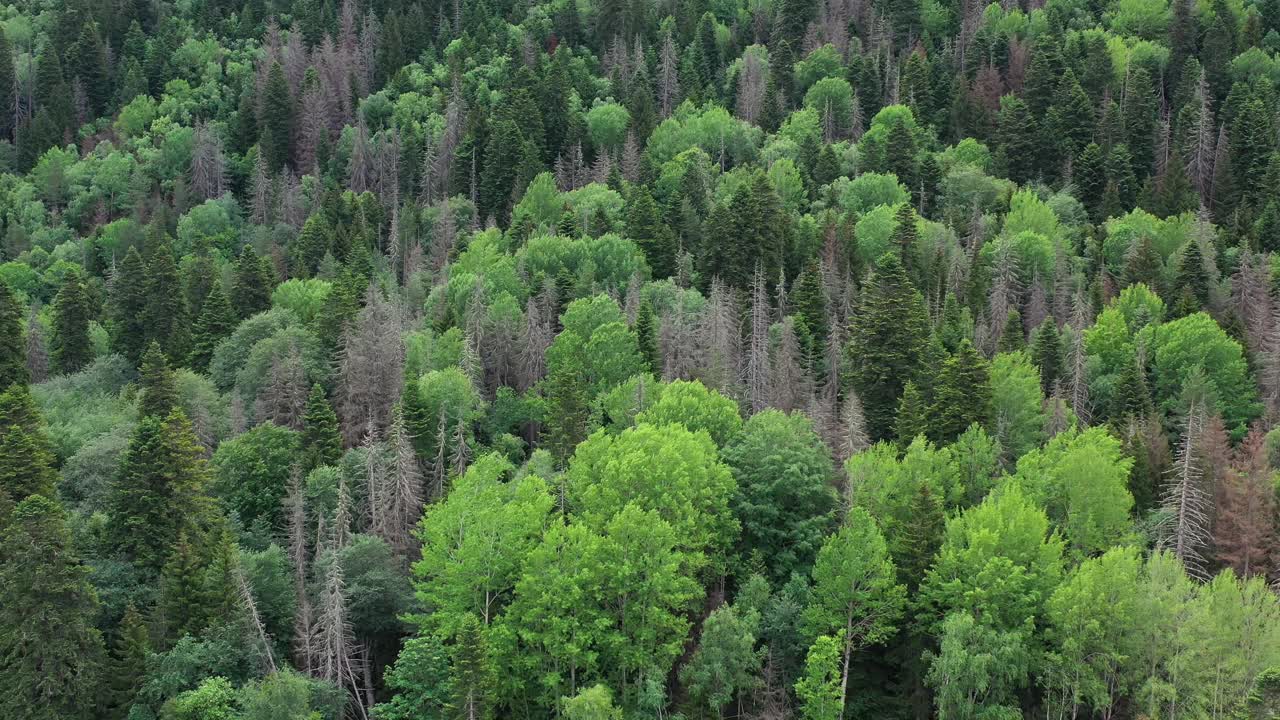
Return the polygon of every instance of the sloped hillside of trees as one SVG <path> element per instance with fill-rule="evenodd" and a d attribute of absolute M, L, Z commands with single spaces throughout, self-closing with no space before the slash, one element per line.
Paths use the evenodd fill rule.
<path fill-rule="evenodd" d="M 527 0 L 18 0 L 0 10 L 0 716 L 14 720 L 787 720 L 1264 720 L 1280 708 L 1280 482 L 1280 3 L 1272 0 Z"/>

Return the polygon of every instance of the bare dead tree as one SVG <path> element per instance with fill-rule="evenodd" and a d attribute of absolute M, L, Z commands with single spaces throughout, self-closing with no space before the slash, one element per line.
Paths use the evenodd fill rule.
<path fill-rule="evenodd" d="M 460 476 L 465 473 L 471 458 L 471 450 L 468 444 L 465 422 L 460 419 L 456 424 L 453 436 L 453 452 L 450 458 L 450 466 L 455 475 Z"/>
<path fill-rule="evenodd" d="M 444 497 L 446 481 L 448 476 L 448 464 L 446 450 L 449 438 L 446 412 L 442 409 L 440 415 L 436 437 L 436 455 L 430 463 L 429 488 L 429 499 L 438 500 Z"/>
<path fill-rule="evenodd" d="M 1087 299 L 1081 298 L 1077 300 L 1077 309 L 1072 325 L 1073 333 L 1069 359 L 1071 373 L 1068 387 L 1071 407 L 1081 425 L 1088 426 L 1092 421 L 1092 416 L 1086 370 L 1087 354 L 1084 342 L 1084 324 L 1089 313 Z"/>
<path fill-rule="evenodd" d="M 289 490 L 286 499 L 286 518 L 290 560 L 293 567 L 294 589 L 297 606 L 294 621 L 294 638 L 293 657 L 295 666 L 304 672 L 310 672 L 313 666 L 313 612 L 307 587 L 307 570 L 309 563 L 306 529 L 307 525 L 305 499 L 302 489 L 301 468 L 295 464 L 291 470 Z"/>
<path fill-rule="evenodd" d="M 658 75 L 658 101 L 660 118 L 665 119 L 670 116 L 680 101 L 679 72 L 679 57 L 671 32 L 665 32 L 659 54 Z"/>
<path fill-rule="evenodd" d="M 770 366 L 769 389 L 770 405 L 789 413 L 807 407 L 809 398 L 812 394 L 811 387 L 811 380 L 802 365 L 802 353 L 796 333 L 793 315 L 782 319 L 780 338 Z"/>
<path fill-rule="evenodd" d="M 221 137 L 204 122 L 198 122 L 193 130 L 192 151 L 190 174 L 190 187 L 195 197 L 200 201 L 219 198 L 226 193 L 226 164 Z"/>
<path fill-rule="evenodd" d="M 1245 250 L 1241 254 L 1239 267 L 1232 280 L 1232 296 L 1234 307 L 1244 326 L 1246 343 L 1250 351 L 1256 355 L 1264 352 L 1272 331 L 1273 305 L 1270 290 L 1270 267 L 1264 258 L 1255 253 Z"/>
<path fill-rule="evenodd" d="M 251 199 L 251 219 L 255 224 L 264 225 L 269 224 L 274 218 L 274 207 L 273 178 L 266 164 L 265 156 L 261 153 L 257 155 L 252 182 L 253 193 Z"/>
<path fill-rule="evenodd" d="M 752 414 L 757 413 L 764 409 L 768 402 L 770 365 L 769 348 L 769 319 L 770 309 L 762 270 L 758 266 L 752 281 L 751 292 L 751 314 L 749 334 L 749 348 L 745 370 L 746 397 Z"/>
<path fill-rule="evenodd" d="M 1162 543 L 1181 560 L 1189 575 L 1205 581 L 1209 578 L 1204 552 L 1211 538 L 1212 497 L 1203 484 L 1203 471 L 1197 449 L 1204 429 L 1204 408 L 1196 401 L 1188 410 L 1183 440 L 1163 495 L 1163 507 L 1168 516 Z"/>
<path fill-rule="evenodd" d="M 1214 524 L 1214 544 L 1219 560 L 1233 569 L 1239 577 L 1261 576 L 1265 578 L 1275 572 L 1276 534 L 1276 499 L 1264 431 L 1256 427 L 1247 437 L 1235 454 L 1231 469 L 1219 487 L 1216 520 Z"/>
<path fill-rule="evenodd" d="M 581 143 L 577 143 L 568 149 L 568 155 L 558 156 L 554 167 L 557 186 L 561 191 L 571 191 L 583 186 L 589 182 L 587 169 L 584 161 Z"/>
<path fill-rule="evenodd" d="M 338 495 L 334 517 L 334 526 L 332 534 L 332 546 L 333 550 L 340 550 L 348 545 L 350 538 L 352 520 L 351 499 L 346 481 L 345 474 L 339 473 Z"/>
<path fill-rule="evenodd" d="M 259 393 L 255 401 L 254 412 L 255 421 L 269 421 L 279 426 L 298 430 L 302 429 L 309 388 L 305 375 L 301 354 L 295 345 L 287 352 L 273 358 L 268 382 Z"/>
<path fill-rule="evenodd" d="M 238 560 L 233 565 L 232 571 L 235 577 L 240 602 L 256 644 L 263 661 L 263 667 L 269 673 L 275 673 L 277 669 L 271 642 L 258 610 L 257 605 L 246 577 Z"/>
<path fill-rule="evenodd" d="M 639 182 L 641 169 L 641 153 L 639 145 L 633 130 L 628 130 L 619 158 L 619 170 L 624 180 L 633 183 Z"/>
<path fill-rule="evenodd" d="M 367 128 L 362 115 L 356 125 L 352 138 L 352 145 L 347 167 L 347 181 L 349 189 L 357 194 L 370 190 L 375 181 L 374 152 L 371 146 Z"/>
<path fill-rule="evenodd" d="M 39 309 L 39 302 L 33 302 L 30 309 L 26 330 L 26 365 L 32 384 L 42 383 L 49 377 L 49 355 L 44 335 L 44 328 L 38 317 Z"/>
<path fill-rule="evenodd" d="M 368 716 L 363 678 L 363 651 L 355 639 L 346 608 L 347 602 L 344 579 L 341 564 L 335 555 L 328 564 L 320 600 L 320 606 L 316 621 L 316 638 L 317 664 L 313 671 L 315 676 L 347 690 L 353 696 L 348 704 L 349 712 L 361 720 L 367 720 Z"/>
<path fill-rule="evenodd" d="M 554 330 L 551 319 L 547 318 L 542 304 L 535 299 L 530 299 L 526 306 L 525 321 L 519 344 L 518 369 L 516 375 L 516 387 L 523 392 L 534 386 L 546 374 L 545 354 L 554 338 Z M 554 285 L 550 288 L 554 293 Z"/>
<path fill-rule="evenodd" d="M 692 379 L 699 366 L 698 357 L 697 318 L 685 305 L 683 297 L 678 296 L 670 309 L 661 318 L 659 334 L 659 343 L 663 362 L 662 374 L 664 380 L 687 380 Z"/>
<path fill-rule="evenodd" d="M 1216 127 L 1206 75 L 1202 68 L 1198 79 L 1192 100 L 1197 108 L 1184 129 L 1184 152 L 1187 174 L 1199 194 L 1201 205 L 1211 206 L 1214 160 L 1216 153 Z"/>
<path fill-rule="evenodd" d="M 432 238 L 429 255 L 429 269 L 434 273 L 440 272 L 447 264 L 457 239 L 457 230 L 456 221 L 452 208 L 447 199 L 438 204 L 439 213 L 433 227 Z"/>
<path fill-rule="evenodd" d="M 342 420 L 344 440 L 349 447 L 358 442 L 370 418 L 379 434 L 384 433 L 390 422 L 392 407 L 399 398 L 403 379 L 404 348 L 398 311 L 372 283 L 366 294 L 366 304 L 344 335 L 339 365 L 338 412 Z"/>
<path fill-rule="evenodd" d="M 730 397 L 740 396 L 738 381 L 741 375 L 741 322 L 736 307 L 737 301 L 734 292 L 718 279 L 713 277 L 707 303 L 702 314 L 700 327 L 697 334 L 702 346 L 699 353 L 703 361 L 700 365 L 699 378 L 708 386 Z"/>
<path fill-rule="evenodd" d="M 758 124 L 767 86 L 767 69 L 759 53 L 749 48 L 743 54 L 742 65 L 738 73 L 736 113 L 739 118 L 753 125 Z"/>

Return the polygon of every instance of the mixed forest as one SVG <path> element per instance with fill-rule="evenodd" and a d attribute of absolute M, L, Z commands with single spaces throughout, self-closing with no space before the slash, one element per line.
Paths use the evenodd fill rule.
<path fill-rule="evenodd" d="M 1268 720 L 1280 714 L 1280 0 L 612 0 L 21 0 L 0 7 L 0 710 L 7 720 L 857 720 Z"/>

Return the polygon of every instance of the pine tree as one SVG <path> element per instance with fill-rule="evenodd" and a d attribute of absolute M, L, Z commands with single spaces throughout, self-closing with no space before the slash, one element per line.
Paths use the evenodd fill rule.
<path fill-rule="evenodd" d="M 139 381 L 141 396 L 139 403 L 139 417 L 143 418 L 147 417 L 166 418 L 177 405 L 178 396 L 174 375 L 158 343 L 152 340 L 142 358 Z"/>
<path fill-rule="evenodd" d="M 1112 417 L 1116 419 L 1127 419 L 1140 420 L 1149 416 L 1154 410 L 1153 402 L 1143 369 L 1135 355 L 1134 360 L 1123 367 L 1116 385 L 1116 394 L 1113 401 Z"/>
<path fill-rule="evenodd" d="M 917 437 L 927 435 L 929 428 L 928 405 L 924 396 L 914 381 L 908 381 L 904 387 L 897 412 L 895 430 L 899 448 L 905 450 L 913 441 Z"/>
<path fill-rule="evenodd" d="M 15 71 L 12 52 L 4 31 L 0 29 L 0 140 L 13 140 L 14 134 L 14 115 L 12 111 L 15 106 L 14 90 L 15 86 Z"/>
<path fill-rule="evenodd" d="M 0 533 L 0 691 L 5 698 L 5 716 L 14 720 L 90 720 L 98 706 L 103 643 L 96 625 L 98 604 L 87 570 L 76 557 L 64 510 L 56 501 L 34 494 L 15 507 L 9 524 Z"/>
<path fill-rule="evenodd" d="M 271 293 L 274 287 L 274 282 L 265 262 L 266 258 L 260 258 L 251 246 L 245 245 L 237 261 L 230 297 L 230 302 L 238 318 L 244 319 L 271 307 Z"/>
<path fill-rule="evenodd" d="M 258 124 L 261 128 L 260 151 L 270 171 L 275 174 L 291 163 L 293 149 L 294 107 L 287 79 L 279 62 L 274 61 L 268 73 L 261 103 L 261 117 Z"/>
<path fill-rule="evenodd" d="M 180 535 L 185 532 L 198 531 L 208 517 L 209 500 L 204 491 L 208 483 L 208 472 L 202 449 L 185 415 L 177 408 L 166 418 L 144 417 L 138 423 L 110 493 L 107 532 L 113 543 L 123 554 L 151 571 L 160 571 Z"/>
<path fill-rule="evenodd" d="M 675 239 L 668 225 L 661 222 L 656 204 L 648 188 L 641 186 L 633 190 L 627 204 L 627 224 L 628 236 L 634 240 L 645 255 L 655 279 L 670 277 L 675 272 Z"/>
<path fill-rule="evenodd" d="M 869 433 L 873 442 L 892 437 L 900 396 L 907 381 L 915 376 L 918 362 L 928 340 L 927 318 L 922 298 L 909 281 L 898 255 L 886 252 L 879 260 L 864 288 L 859 311 L 853 324 L 851 339 L 846 349 L 850 379 L 864 405 Z"/>
<path fill-rule="evenodd" d="M 188 365 L 194 370 L 202 372 L 208 369 L 217 345 L 232 334 L 237 325 L 236 316 L 220 281 L 215 281 L 206 297 L 199 317 L 194 327 L 192 335 L 191 349 L 188 359 Z"/>
<path fill-rule="evenodd" d="M 147 341 L 146 310 L 148 302 L 146 264 L 136 247 L 131 246 L 123 259 L 117 266 L 111 282 L 110 321 L 112 348 L 124 356 L 135 366 L 140 360 Z"/>
<path fill-rule="evenodd" d="M 89 333 L 89 323 L 92 315 L 90 300 L 82 279 L 77 272 L 69 272 L 55 300 L 53 345 L 51 359 L 55 371 L 62 374 L 70 374 L 81 370 L 91 362 L 93 355 Z"/>
<path fill-rule="evenodd" d="M 143 314 L 147 342 L 157 342 L 169 361 L 175 364 L 185 360 L 189 343 L 190 333 L 182 282 L 169 237 L 156 223 L 148 232 L 147 244 L 145 289 L 146 304 Z"/>
<path fill-rule="evenodd" d="M 1063 369 L 1062 365 L 1061 338 L 1058 328 L 1053 318 L 1047 318 L 1038 329 L 1031 353 L 1032 359 L 1040 370 L 1041 390 L 1046 397 L 1053 394 L 1055 387 L 1062 377 Z"/>
<path fill-rule="evenodd" d="M 342 455 L 342 440 L 336 414 L 329 403 L 323 388 L 319 384 L 315 384 L 310 391 L 303 420 L 301 444 L 301 463 L 303 472 L 307 472 L 323 465 L 336 465 Z M 416 395 L 416 392 L 406 391 L 405 398 Z"/>
<path fill-rule="evenodd" d="M 0 389 L 5 389 L 14 384 L 27 384 L 31 378 L 27 368 L 26 349 L 22 327 L 21 309 L 17 299 L 7 283 L 0 279 Z"/>
<path fill-rule="evenodd" d="M 131 602 L 127 607 L 123 617 L 115 632 L 107 665 L 106 679 L 108 696 L 105 703 L 107 720 L 125 720 L 129 713 L 146 674 L 146 663 L 150 648 L 149 633 L 142 616 Z"/>
<path fill-rule="evenodd" d="M 933 404 L 929 410 L 928 426 L 930 439 L 940 444 L 950 444 L 974 423 L 984 427 L 991 419 L 992 390 L 986 361 L 979 354 L 970 341 L 966 340 L 961 343 L 959 350 L 944 362 L 935 388 Z"/>
<path fill-rule="evenodd" d="M 662 371 L 657 339 L 656 319 L 651 305 L 646 299 L 642 299 L 638 311 L 634 328 L 640 353 L 651 373 L 658 374 Z"/>

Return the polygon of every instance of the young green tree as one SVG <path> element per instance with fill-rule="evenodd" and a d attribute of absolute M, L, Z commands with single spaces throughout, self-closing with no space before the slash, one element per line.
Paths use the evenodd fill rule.
<path fill-rule="evenodd" d="M 287 79 L 279 62 L 274 62 L 269 70 L 261 101 L 261 117 L 259 122 L 262 132 L 260 139 L 260 150 L 271 172 L 278 172 L 291 163 L 293 150 L 294 116 L 294 105 Z"/>
<path fill-rule="evenodd" d="M 818 637 L 808 651 L 804 673 L 795 686 L 796 695 L 801 704 L 801 717 L 805 720 L 839 720 L 843 714 L 845 701 L 842 681 L 841 660 L 842 651 L 846 644 L 842 630 L 834 636 L 824 635 Z"/>
<path fill-rule="evenodd" d="M 750 611 L 743 613 L 734 605 L 723 605 L 712 612 L 704 622 L 698 647 L 689 661 L 680 671 L 681 680 L 694 698 L 718 717 L 723 717 L 723 709 L 740 693 L 747 692 L 756 686 L 763 652 L 755 649 L 755 625 L 758 618 Z"/>
<path fill-rule="evenodd" d="M 148 233 L 147 242 L 145 287 L 146 303 L 143 313 L 145 333 L 148 342 L 158 342 L 162 350 L 171 363 L 180 363 L 186 359 L 190 337 L 190 331 L 182 281 L 168 233 L 154 223 Z"/>
<path fill-rule="evenodd" d="M 0 689 L 8 699 L 5 714 L 17 720 L 89 720 L 98 706 L 103 652 L 102 637 L 95 623 L 99 603 L 87 573 L 75 554 L 64 511 L 56 501 L 34 494 L 17 505 L 7 526 L 0 533 L 0 585 Z"/>
<path fill-rule="evenodd" d="M 125 720 L 146 674 L 146 663 L 150 648 L 149 632 L 141 615 L 131 602 L 115 632 L 105 674 L 109 695 L 105 703 L 109 720 Z"/>
<path fill-rule="evenodd" d="M 826 542 L 818 553 L 813 572 L 814 583 L 813 601 L 805 613 L 806 627 L 815 635 L 842 633 L 840 699 L 842 706 L 847 692 L 851 658 L 855 651 L 883 642 L 891 636 L 903 614 L 906 602 L 906 587 L 897 584 L 897 573 L 884 538 L 870 515 L 862 508 L 855 508 L 848 515 L 842 528 Z"/>
<path fill-rule="evenodd" d="M 934 393 L 934 400 L 929 412 L 929 438 L 940 444 L 947 444 L 953 441 L 971 425 L 986 426 L 991 420 L 992 398 L 992 385 L 988 371 L 987 363 L 978 353 L 971 342 L 963 340 L 957 352 L 943 363 Z"/>
<path fill-rule="evenodd" d="M 117 267 L 111 281 L 110 314 L 112 349 L 124 355 L 131 363 L 138 363 L 146 346 L 147 332 L 145 313 L 148 301 L 146 278 L 146 265 L 136 246 L 131 246 Z"/>
<path fill-rule="evenodd" d="M 303 420 L 303 426 L 301 440 L 301 471 L 307 472 L 323 465 L 336 465 L 342 455 L 342 440 L 337 417 L 328 400 L 322 386 L 314 384 L 309 394 Z M 412 394 L 417 395 L 416 388 Z"/>
<path fill-rule="evenodd" d="M 237 325 L 235 313 L 220 282 L 215 281 L 204 301 L 200 314 L 194 326 L 188 364 L 195 371 L 206 371 L 212 359 L 215 347 L 223 340 L 231 335 Z"/>
<path fill-rule="evenodd" d="M 167 418 L 177 405 L 178 397 L 174 375 L 158 343 L 152 340 L 143 356 L 139 376 L 139 387 L 141 394 L 139 405 L 139 417 L 148 417 Z"/>

